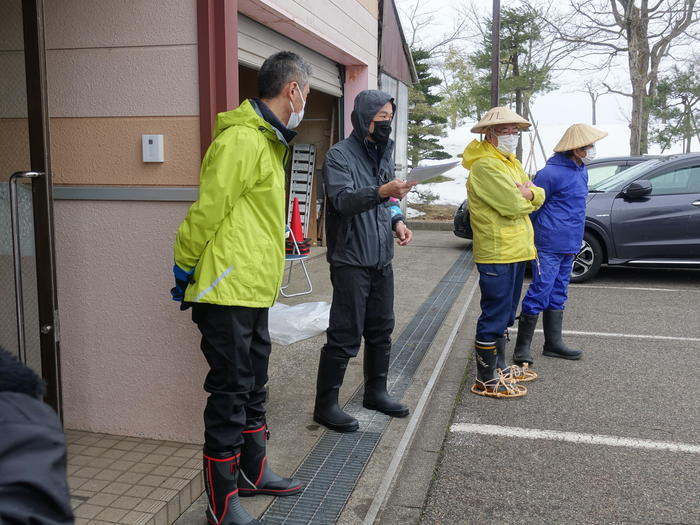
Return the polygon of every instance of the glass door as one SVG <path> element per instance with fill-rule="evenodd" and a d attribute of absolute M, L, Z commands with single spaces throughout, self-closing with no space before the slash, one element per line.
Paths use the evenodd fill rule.
<path fill-rule="evenodd" d="M 43 376 L 47 384 L 46 400 L 61 416 L 60 337 L 55 280 L 52 183 L 49 144 L 49 117 L 47 103 L 43 0 L 0 0 L 3 15 L 0 19 L 0 293 L 3 299 L 0 303 L 0 346 L 11 352 Z"/>

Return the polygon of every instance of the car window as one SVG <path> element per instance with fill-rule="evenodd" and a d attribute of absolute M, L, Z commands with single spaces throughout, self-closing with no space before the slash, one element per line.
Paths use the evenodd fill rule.
<path fill-rule="evenodd" d="M 614 165 L 605 165 L 589 167 L 588 170 L 588 186 L 592 187 L 599 184 L 626 168 L 626 166 L 621 166 L 612 164 Z"/>
<path fill-rule="evenodd" d="M 700 191 L 700 166 L 689 167 L 660 174 L 649 179 L 652 184 L 652 190 L 651 195 L 668 195 L 692 193 Z"/>
<path fill-rule="evenodd" d="M 658 160 L 649 160 L 628 168 L 618 174 L 616 174 L 592 186 L 589 183 L 589 190 L 603 191 L 603 192 L 612 190 L 618 188 L 616 187 L 625 181 L 635 180 L 642 173 L 651 170 L 662 162 Z"/>

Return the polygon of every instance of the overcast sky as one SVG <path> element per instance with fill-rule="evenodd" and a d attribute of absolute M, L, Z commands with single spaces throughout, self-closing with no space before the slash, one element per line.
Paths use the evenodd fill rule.
<path fill-rule="evenodd" d="M 540 95 L 536 98 L 532 108 L 533 120 L 537 121 L 546 148 L 549 152 L 568 125 L 579 122 L 591 123 L 591 103 L 589 95 L 585 92 L 584 84 L 591 74 L 567 73 L 555 79 L 558 89 L 552 92 Z M 619 95 L 610 94 L 599 97 L 597 104 L 597 127 L 608 131 L 611 135 L 598 144 L 599 156 L 625 155 L 629 154 L 629 132 L 627 119 L 631 109 L 631 98 Z M 434 22 L 431 26 L 429 33 L 423 32 L 420 36 L 428 42 L 434 41 L 435 37 L 450 31 L 456 17 L 454 6 L 459 0 L 421 0 L 422 11 L 430 10 L 433 14 Z M 619 87 L 626 88 L 627 72 L 623 66 L 614 71 L 606 74 L 606 80 Z M 400 13 L 407 38 L 410 39 L 411 30 L 403 12 L 415 5 L 415 0 L 395 0 Z M 490 13 L 492 4 L 491 0 L 477 0 L 477 6 L 483 6 L 486 13 Z M 501 6 L 518 5 L 516 1 L 502 0 Z M 650 145 L 650 153 L 659 153 L 658 148 L 654 145 Z M 668 153 L 681 151 L 680 144 L 678 147 Z M 692 149 L 698 151 L 698 145 L 694 142 Z M 464 140 L 470 140 L 471 136 L 465 135 Z"/>

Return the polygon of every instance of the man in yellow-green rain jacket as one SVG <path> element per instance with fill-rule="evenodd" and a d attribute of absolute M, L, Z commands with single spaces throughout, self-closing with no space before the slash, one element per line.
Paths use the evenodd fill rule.
<path fill-rule="evenodd" d="M 471 131 L 484 134 L 484 140 L 473 140 L 465 149 L 463 155 L 463 166 L 470 171 L 467 183 L 469 216 L 473 233 L 473 254 L 479 273 L 481 315 L 477 324 L 475 343 L 477 379 L 471 390 L 477 394 L 490 397 L 521 397 L 528 389 L 516 383 L 537 378 L 536 374 L 530 370 L 507 366 L 505 359 L 505 329 L 513 325 L 520 298 L 526 263 L 536 257 L 533 228 L 528 215 L 544 203 L 544 191 L 532 183 L 514 154 L 522 130 L 529 128 L 530 123 L 506 107 L 494 107 L 484 117 Z"/>
<path fill-rule="evenodd" d="M 258 75 L 259 99 L 246 100 L 237 109 L 217 115 L 214 139 L 201 164 L 199 197 L 177 230 L 174 253 L 174 272 L 176 284 L 170 294 L 185 309 L 192 305 L 192 317 L 202 334 L 201 349 L 210 367 L 204 386 L 209 395 L 204 413 L 205 438 L 204 461 L 206 487 L 209 503 L 206 513 L 209 523 L 232 525 L 257 523 L 240 504 L 238 495 L 294 495 L 302 489 L 302 483 L 273 473 L 266 459 L 267 426 L 265 420 L 265 406 L 268 363 L 271 347 L 268 329 L 268 309 L 276 300 L 281 284 L 285 253 L 285 166 L 289 149 L 288 143 L 296 134 L 292 130 L 302 119 L 309 88 L 310 66 L 296 54 L 282 51 L 267 58 Z"/>

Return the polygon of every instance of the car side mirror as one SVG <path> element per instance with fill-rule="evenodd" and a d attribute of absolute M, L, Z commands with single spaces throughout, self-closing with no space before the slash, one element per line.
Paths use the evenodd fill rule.
<path fill-rule="evenodd" d="M 633 182 L 625 188 L 622 192 L 623 197 L 634 199 L 644 197 L 650 194 L 652 190 L 652 183 L 648 180 L 638 180 Z"/>

